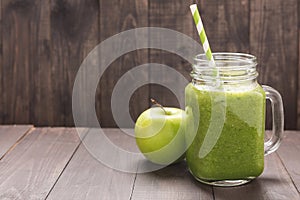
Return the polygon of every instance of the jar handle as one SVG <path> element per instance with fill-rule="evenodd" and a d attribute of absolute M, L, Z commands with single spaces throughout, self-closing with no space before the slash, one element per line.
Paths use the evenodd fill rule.
<path fill-rule="evenodd" d="M 277 150 L 279 147 L 284 135 L 284 117 L 283 104 L 282 99 L 280 93 L 276 90 L 269 86 L 263 85 L 262 88 L 264 89 L 266 96 L 266 100 L 270 100 L 271 104 L 272 112 L 272 134 L 270 139 L 264 143 L 264 154 L 265 156 L 270 154 Z"/>

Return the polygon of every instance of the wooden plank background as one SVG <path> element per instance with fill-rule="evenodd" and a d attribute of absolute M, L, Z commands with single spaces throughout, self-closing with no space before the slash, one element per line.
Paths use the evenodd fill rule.
<path fill-rule="evenodd" d="M 133 28 L 151 26 L 165 27 L 182 32 L 197 40 L 196 30 L 189 12 L 189 6 L 194 0 L 183 1 L 163 0 L 49 0 L 0 0 L 0 8 L 0 71 L 0 88 L 1 92 L 0 105 L 0 124 L 20 124 L 29 123 L 39 126 L 73 126 L 71 103 L 72 87 L 76 73 L 81 63 L 90 50 L 100 42 L 119 32 Z M 299 61 L 299 12 L 297 0 L 282 1 L 278 0 L 229 0 L 223 1 L 213 0 L 207 1 L 199 0 L 198 3 L 206 29 L 213 51 L 247 52 L 257 56 L 259 63 L 258 70 L 260 74 L 259 79 L 260 83 L 267 84 L 279 90 L 283 97 L 285 112 L 285 129 L 300 129 L 300 96 L 298 89 L 300 84 Z M 119 78 L 129 70 L 140 64 L 151 62 L 162 63 L 173 67 L 188 78 L 191 68 L 185 61 L 170 53 L 157 50 L 139 50 L 126 54 L 118 59 L 106 70 L 99 83 L 96 95 L 96 108 L 98 117 L 103 127 L 116 127 L 110 108 L 110 99 L 112 91 Z M 149 106 L 149 97 L 154 97 L 164 105 L 173 106 L 179 106 L 175 96 L 166 88 L 156 85 L 148 85 L 140 88 L 133 94 L 129 105 L 132 118 L 136 119 L 139 114 Z M 267 120 L 270 128 L 271 121 Z"/>
<path fill-rule="evenodd" d="M 99 141 L 94 137 L 97 130 L 84 128 L 80 130 L 80 138 L 75 128 L 45 128 L 17 125 L 19 126 L 0 126 L 0 155 L 6 152 L 0 159 L 0 200 L 20 199 L 33 200 L 39 199 L 52 200 L 70 199 L 75 200 L 101 199 L 160 200 L 192 200 L 196 199 L 203 200 L 241 200 L 295 200 L 300 198 L 300 176 L 299 149 L 300 136 L 299 131 L 286 131 L 286 137 L 278 151 L 265 157 L 265 163 L 264 172 L 259 177 L 248 184 L 238 187 L 214 187 L 202 184 L 195 180 L 189 172 L 185 162 L 180 162 L 149 173 L 127 173 L 116 170 L 106 165 L 95 157 L 97 153 L 86 148 L 86 141 L 93 146 L 99 146 Z M 102 129 L 110 141 L 119 148 L 132 153 L 139 151 L 134 138 L 124 134 L 120 129 Z M 115 159 L 110 164 L 122 163 L 119 159 Z M 102 152 L 111 157 L 108 149 Z M 117 152 L 113 158 L 120 158 Z"/>

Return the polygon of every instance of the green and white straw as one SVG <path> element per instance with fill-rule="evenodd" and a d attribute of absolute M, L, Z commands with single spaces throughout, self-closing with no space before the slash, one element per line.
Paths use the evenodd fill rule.
<path fill-rule="evenodd" d="M 219 86 L 220 79 L 219 81 L 219 71 L 216 67 L 216 66 L 209 43 L 206 35 L 202 21 L 197 7 L 197 4 L 192 4 L 190 7 L 191 12 L 193 16 L 194 21 L 199 35 L 200 36 L 200 40 L 207 58 L 209 61 L 210 66 L 214 67 L 215 68 L 214 73 L 215 71 L 215 75 L 217 78 L 217 82 Z"/>

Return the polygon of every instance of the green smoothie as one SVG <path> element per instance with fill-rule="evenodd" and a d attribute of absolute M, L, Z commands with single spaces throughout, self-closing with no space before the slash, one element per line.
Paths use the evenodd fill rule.
<path fill-rule="evenodd" d="M 262 173 L 264 166 L 264 146 L 265 114 L 265 93 L 261 86 L 255 83 L 253 87 L 245 89 L 231 87 L 230 89 L 220 90 L 209 90 L 196 88 L 191 82 L 186 88 L 185 92 L 186 96 L 186 104 L 188 119 L 187 123 L 186 140 L 191 142 L 186 154 L 187 163 L 192 174 L 199 179 L 210 181 L 217 180 L 225 180 L 248 179 L 254 178 L 258 176 Z"/>

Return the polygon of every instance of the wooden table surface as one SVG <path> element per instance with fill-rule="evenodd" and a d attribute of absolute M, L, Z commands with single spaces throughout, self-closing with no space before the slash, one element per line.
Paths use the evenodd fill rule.
<path fill-rule="evenodd" d="M 219 200 L 223 199 L 238 200 L 258 200 L 262 199 L 279 200 L 295 200 L 300 199 L 300 132 L 294 131 L 286 131 L 286 137 L 278 151 L 266 157 L 264 173 L 258 178 L 250 183 L 243 186 L 227 188 L 212 187 L 201 184 L 194 180 L 188 172 L 184 161 L 157 171 L 143 174 L 118 172 L 105 166 L 91 156 L 79 138 L 75 128 L 35 128 L 27 124 L 26 126 L 0 126 L 0 200 L 29 200 L 44 199 L 67 200 L 80 200 L 85 199 L 98 200 L 109 199 L 113 200 L 122 199 L 147 199 L 152 200 L 167 199 L 173 200 L 178 199 L 200 199 L 207 200 L 214 199 Z M 114 143 L 127 148 L 136 148 L 133 137 L 125 137 L 119 129 L 105 129 L 105 133 Z M 89 138 L 89 129 L 86 129 L 84 140 Z"/>

